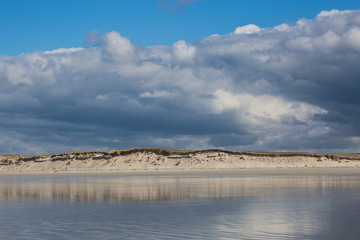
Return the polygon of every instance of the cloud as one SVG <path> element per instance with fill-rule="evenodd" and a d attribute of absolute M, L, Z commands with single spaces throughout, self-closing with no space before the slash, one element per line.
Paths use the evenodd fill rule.
<path fill-rule="evenodd" d="M 59 49 L 26 53 L 14 57 L 0 55 L 0 153 L 27 154 L 37 154 L 75 151 L 120 149 L 132 147 L 209 148 L 216 147 L 234 150 L 282 150 L 332 152 L 359 152 L 360 126 L 360 98 L 358 93 L 360 72 L 358 65 L 360 61 L 360 11 L 343 11 L 334 10 L 320 12 L 315 19 L 301 19 L 294 25 L 281 24 L 272 28 L 261 28 L 255 25 L 241 26 L 226 35 L 213 35 L 193 43 L 178 41 L 169 46 L 136 46 L 126 37 L 114 31 L 95 38 L 102 43 L 92 47 Z"/>
<path fill-rule="evenodd" d="M 67 54 L 72 53 L 74 52 L 83 50 L 83 48 L 61 48 L 57 49 L 49 51 L 44 51 L 44 54 Z"/>
<path fill-rule="evenodd" d="M 152 93 L 148 91 L 143 93 L 142 93 L 138 96 L 141 98 L 173 98 L 179 96 L 179 94 L 178 93 L 174 93 L 165 91 L 156 91 Z"/>
<path fill-rule="evenodd" d="M 130 63 L 134 61 L 135 61 L 136 57 L 134 51 L 134 47 L 128 39 L 120 35 L 118 32 L 113 31 L 108 33 L 107 33 L 105 38 L 104 39 L 105 48 L 104 49 L 104 55 L 106 59 L 107 60 L 111 62 L 124 63 Z"/>
<path fill-rule="evenodd" d="M 349 46 L 350 47 L 355 50 L 358 51 L 360 51 L 360 28 L 358 27 L 352 27 L 352 28 L 348 30 L 345 34 L 345 40 Z"/>
<path fill-rule="evenodd" d="M 253 24 L 251 24 L 244 26 L 240 26 L 235 29 L 234 33 L 237 34 L 248 34 L 259 33 L 261 29 L 257 26 Z"/>
<path fill-rule="evenodd" d="M 172 46 L 175 59 L 177 62 L 186 63 L 193 63 L 194 57 L 196 53 L 196 48 L 193 46 L 191 46 L 184 41 L 179 41 L 175 43 Z"/>

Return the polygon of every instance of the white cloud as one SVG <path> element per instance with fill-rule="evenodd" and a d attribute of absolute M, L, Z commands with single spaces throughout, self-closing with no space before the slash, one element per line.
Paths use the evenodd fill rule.
<path fill-rule="evenodd" d="M 176 60 L 180 62 L 187 63 L 191 63 L 193 62 L 196 51 L 196 49 L 195 47 L 188 44 L 184 41 L 179 41 L 175 43 L 174 43 L 172 47 L 173 48 L 173 52 Z"/>
<path fill-rule="evenodd" d="M 118 32 L 113 31 L 108 33 L 107 33 L 104 39 L 105 45 L 105 55 L 110 58 L 111 58 L 112 61 L 115 61 L 119 63 L 132 63 L 136 58 L 135 54 L 134 53 L 134 47 L 129 40 L 125 37 L 121 36 Z"/>
<path fill-rule="evenodd" d="M 341 38 L 335 33 L 331 31 L 328 31 L 319 37 L 314 39 L 314 45 L 319 48 L 332 49 L 336 47 L 339 43 Z"/>
<path fill-rule="evenodd" d="M 285 24 L 281 24 L 279 25 L 274 27 L 274 29 L 281 32 L 287 31 L 291 28 L 290 27 L 289 25 L 284 23 Z"/>
<path fill-rule="evenodd" d="M 17 84 L 33 85 L 40 82 L 47 84 L 51 83 L 55 81 L 54 74 L 60 69 L 56 60 L 57 59 L 49 58 L 44 54 L 40 52 L 35 52 L 33 53 L 25 54 L 6 60 L 0 64 L 1 73 L 0 74 L 4 76 L 6 80 L 14 84 L 19 85 Z"/>
<path fill-rule="evenodd" d="M 149 92 L 149 91 L 142 93 L 138 96 L 141 98 L 173 98 L 179 96 L 179 95 L 176 91 L 175 93 L 166 91 L 161 91 L 161 90 L 159 91 Z"/>
<path fill-rule="evenodd" d="M 221 114 L 227 111 L 233 111 L 238 117 L 238 121 L 245 122 L 250 125 L 256 127 L 267 128 L 266 124 L 283 126 L 284 122 L 282 121 L 284 117 L 291 118 L 297 121 L 307 123 L 311 121 L 312 117 L 316 114 L 326 114 L 327 111 L 316 106 L 301 102 L 290 101 L 279 97 L 268 95 L 263 95 L 257 96 L 245 93 L 246 94 L 234 94 L 220 89 L 213 94 L 217 97 L 213 101 L 214 109 L 217 114 Z"/>
<path fill-rule="evenodd" d="M 341 11 L 337 10 L 339 9 L 333 9 L 329 11 L 327 11 L 325 10 L 320 12 L 317 16 L 317 18 L 328 17 L 334 16 L 347 14 L 351 14 L 353 12 L 349 10 Z"/>
<path fill-rule="evenodd" d="M 45 54 L 62 54 L 65 53 L 63 54 L 75 53 L 73 52 L 84 50 L 84 48 L 80 48 L 80 47 L 78 48 L 61 48 L 49 51 L 44 51 Z"/>
<path fill-rule="evenodd" d="M 261 28 L 253 24 L 249 24 L 244 26 L 239 26 L 235 29 L 234 33 L 237 34 L 250 34 L 259 33 L 261 30 Z"/>
<path fill-rule="evenodd" d="M 351 29 L 344 34 L 345 38 L 345 40 L 350 47 L 355 50 L 360 51 L 360 28 L 358 27 L 352 27 Z"/>
<path fill-rule="evenodd" d="M 97 95 L 95 99 L 97 100 L 104 101 L 109 99 L 109 96 L 103 95 L 98 95 L 98 97 Z"/>

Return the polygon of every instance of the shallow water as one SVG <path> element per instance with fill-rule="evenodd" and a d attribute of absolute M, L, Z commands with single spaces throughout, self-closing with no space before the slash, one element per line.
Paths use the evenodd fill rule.
<path fill-rule="evenodd" d="M 358 220 L 360 213 L 360 175 L 312 175 L 308 176 L 252 175 L 197 175 L 157 176 L 129 176 L 110 175 L 106 176 L 0 176 L 0 239 L 147 239 L 359 239 L 360 231 Z"/>

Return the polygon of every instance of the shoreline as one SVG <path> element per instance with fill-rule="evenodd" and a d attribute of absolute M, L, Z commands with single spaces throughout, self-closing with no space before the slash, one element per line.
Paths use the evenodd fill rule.
<path fill-rule="evenodd" d="M 265 168 L 232 169 L 212 169 L 180 170 L 125 170 L 103 171 L 63 171 L 59 172 L 43 171 L 33 171 L 11 172 L 0 172 L 0 177 L 5 176 L 175 176 L 198 175 L 242 175 L 246 176 L 251 175 L 300 175 L 360 175 L 360 168 L 348 168 L 338 167 L 334 168 Z"/>

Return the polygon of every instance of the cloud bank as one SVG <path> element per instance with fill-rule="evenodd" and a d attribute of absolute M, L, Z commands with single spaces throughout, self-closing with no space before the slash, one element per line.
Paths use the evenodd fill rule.
<path fill-rule="evenodd" d="M 115 31 L 107 33 L 94 47 L 61 49 L 25 53 L 16 57 L 0 56 L 0 154 L 36 154 L 94 150 L 107 150 L 134 147 L 163 147 L 183 149 L 222 148 L 233 150 L 250 150 L 279 151 L 284 150 L 330 152 L 360 152 L 360 28 L 360 11 L 343 11 L 333 10 L 320 12 L 315 19 L 301 19 L 293 26 L 284 24 L 270 28 L 261 28 L 255 25 L 240 26 L 227 35 L 213 35 L 194 43 L 179 41 L 170 46 L 155 46 L 143 47 L 133 45 L 130 40 Z"/>

